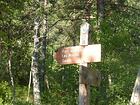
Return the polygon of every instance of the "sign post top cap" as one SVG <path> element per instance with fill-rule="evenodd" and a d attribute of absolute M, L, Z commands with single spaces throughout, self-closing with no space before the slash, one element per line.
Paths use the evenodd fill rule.
<path fill-rule="evenodd" d="M 82 19 L 82 22 L 86 22 L 86 19 Z"/>
<path fill-rule="evenodd" d="M 82 19 L 82 24 L 86 24 L 84 23 L 89 24 L 86 19 Z"/>

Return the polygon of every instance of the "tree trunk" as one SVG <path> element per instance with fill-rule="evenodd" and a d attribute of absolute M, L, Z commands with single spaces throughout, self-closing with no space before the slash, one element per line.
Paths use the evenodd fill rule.
<path fill-rule="evenodd" d="M 97 88 L 97 92 L 98 90 L 101 95 L 102 96 L 100 97 L 99 95 L 97 96 L 95 100 L 95 104 L 100 105 L 100 104 L 104 105 L 108 105 L 109 104 L 108 101 L 107 94 L 107 90 L 109 85 L 108 81 L 109 83 L 108 75 L 105 75 L 107 74 L 103 71 L 104 72 L 101 72 L 102 77 L 102 81 L 100 87 Z M 103 30 L 102 29 L 101 25 L 104 20 L 105 14 L 105 7 L 104 3 L 105 5 L 105 0 L 97 0 L 97 20 L 98 30 L 98 34 L 101 34 L 99 33 Z M 104 101 L 102 102 L 101 103 L 100 99 L 102 97 Z M 100 39 L 99 37 L 97 40 L 97 43 Z"/>
<path fill-rule="evenodd" d="M 102 0 L 97 0 L 97 23 L 98 21 L 97 25 L 98 23 L 99 27 L 104 18 L 104 8 L 105 10 L 104 3 L 106 1 Z"/>
<path fill-rule="evenodd" d="M 30 70 L 29 82 L 28 87 L 28 92 L 26 101 L 28 102 L 29 100 L 30 92 L 31 82 L 32 74 Z"/>
<path fill-rule="evenodd" d="M 12 58 L 12 52 L 11 45 L 10 45 L 9 45 L 7 50 L 8 56 L 8 70 L 9 74 L 12 87 L 12 93 L 13 97 L 12 104 L 14 105 L 15 103 L 15 90 L 14 77 L 12 71 L 12 62 L 11 64 Z M 10 33 L 8 36 L 9 44 L 10 44 L 10 39 L 11 41 Z"/>
<path fill-rule="evenodd" d="M 10 49 L 8 49 L 8 56 L 9 54 L 8 63 L 8 69 L 10 77 L 12 88 L 13 96 L 13 100 L 12 101 L 13 105 L 14 105 L 15 101 L 15 88 L 14 79 L 11 66 L 11 59 L 12 55 Z"/>
<path fill-rule="evenodd" d="M 43 30 L 42 45 L 42 49 L 41 53 L 42 51 L 41 55 L 42 53 L 41 58 L 41 65 L 40 80 L 40 85 L 41 93 L 42 95 L 45 91 L 45 77 L 46 71 L 45 73 L 46 69 L 45 65 L 46 61 L 45 63 L 46 59 L 46 46 L 47 48 L 46 42 L 47 44 L 46 40 L 46 36 L 48 28 L 47 19 L 47 11 L 46 13 L 47 2 L 49 1 L 45 0 L 44 1 L 44 13 L 43 26 Z"/>
<path fill-rule="evenodd" d="M 133 89 L 133 91 L 130 102 L 130 105 L 140 105 L 140 71 L 139 69 L 135 83 L 135 85 Z"/>
<path fill-rule="evenodd" d="M 33 92 L 34 100 L 34 105 L 40 105 L 41 103 L 40 90 L 40 88 L 39 83 L 40 85 L 39 80 L 39 60 L 38 62 L 39 58 L 39 50 L 38 52 L 39 46 L 39 37 L 38 39 L 39 35 L 39 22 L 37 21 L 35 21 L 35 27 L 34 42 L 34 50 L 32 58 L 31 70 L 32 72 L 33 88 Z"/>

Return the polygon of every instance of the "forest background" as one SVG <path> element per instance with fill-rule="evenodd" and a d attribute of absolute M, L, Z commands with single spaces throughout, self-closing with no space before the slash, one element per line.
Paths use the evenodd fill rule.
<path fill-rule="evenodd" d="M 77 105 L 78 103 L 79 65 L 60 65 L 53 59 L 53 55 L 56 49 L 63 46 L 72 46 L 79 45 L 80 35 L 80 26 L 82 22 L 84 12 L 86 8 L 86 0 L 47 0 L 47 4 L 44 6 L 44 0 L 0 0 L 0 104 L 6 105 L 10 105 L 14 103 L 16 105 L 29 105 L 33 104 L 33 81 L 31 84 L 31 90 L 28 98 L 28 86 L 30 77 L 30 73 L 33 61 L 32 58 L 35 47 L 34 46 L 35 28 L 36 24 L 33 24 L 37 21 L 39 23 L 38 30 L 38 41 L 37 45 L 38 53 L 38 70 L 45 67 L 45 78 L 44 82 L 45 89 L 41 91 L 41 101 L 42 105 Z M 91 105 L 125 105 L 129 103 L 132 93 L 137 74 L 140 67 L 140 0 L 89 0 L 91 3 L 90 13 L 92 17 L 89 22 L 91 26 L 91 43 L 98 43 L 102 44 L 102 61 L 99 63 L 91 63 L 92 70 L 97 69 L 101 72 L 102 78 L 100 87 L 91 87 L 91 94 L 90 101 Z M 42 42 L 46 38 L 46 44 L 45 49 Z M 43 47 L 45 52 L 44 54 Z"/>

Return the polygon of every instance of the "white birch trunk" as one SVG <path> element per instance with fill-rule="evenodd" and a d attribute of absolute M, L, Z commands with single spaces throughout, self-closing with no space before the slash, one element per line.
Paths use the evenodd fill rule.
<path fill-rule="evenodd" d="M 135 83 L 135 85 L 133 89 L 133 91 L 130 102 L 130 105 L 140 105 L 140 71 L 139 69 Z"/>
<path fill-rule="evenodd" d="M 15 103 L 15 99 L 16 95 L 14 94 L 16 94 L 15 90 L 14 77 L 12 71 L 12 62 L 11 64 L 12 60 L 12 50 L 11 46 L 8 46 L 7 52 L 8 54 L 8 69 L 7 67 L 9 74 L 12 87 L 12 97 L 13 95 L 12 104 L 14 105 Z M 8 35 L 8 40 L 10 44 L 11 37 L 10 32 Z"/>
<path fill-rule="evenodd" d="M 11 55 L 9 55 L 8 64 L 8 69 L 10 77 L 12 88 L 13 96 L 13 100 L 12 101 L 13 105 L 14 105 L 15 101 L 15 88 L 14 79 L 11 67 Z"/>
<path fill-rule="evenodd" d="M 30 92 L 31 82 L 32 74 L 30 70 L 29 82 L 28 87 L 28 92 L 26 101 L 28 102 L 29 100 Z"/>
<path fill-rule="evenodd" d="M 39 40 L 38 35 L 39 37 L 38 33 L 39 35 L 39 22 L 35 21 L 35 27 L 34 42 L 34 50 L 32 58 L 32 62 L 31 67 L 32 75 L 33 89 L 34 103 L 34 105 L 41 105 L 40 89 L 39 78 L 39 63 L 38 65 L 39 61 L 38 63 L 39 57 L 38 59 L 39 54 L 39 50 L 38 52 L 39 46 Z"/>

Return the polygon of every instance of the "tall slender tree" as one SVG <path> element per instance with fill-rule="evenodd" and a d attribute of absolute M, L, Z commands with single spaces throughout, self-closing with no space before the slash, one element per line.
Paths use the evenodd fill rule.
<path fill-rule="evenodd" d="M 15 103 L 15 98 L 16 94 L 15 91 L 15 87 L 14 78 L 12 70 L 12 50 L 11 45 L 9 45 L 7 50 L 8 56 L 8 70 L 10 78 L 12 89 L 12 95 L 13 93 L 12 98 L 13 96 L 12 104 L 14 105 Z M 10 33 L 8 36 L 8 40 L 12 40 L 10 38 Z"/>
<path fill-rule="evenodd" d="M 41 93 L 44 93 L 45 89 L 45 77 L 46 71 L 45 73 L 46 69 L 46 63 L 45 65 L 46 61 L 45 63 L 46 59 L 46 50 L 47 44 L 46 46 L 47 41 L 46 43 L 46 37 L 48 30 L 47 14 L 47 8 L 48 0 L 44 0 L 43 5 L 44 3 L 43 10 L 43 23 L 42 27 L 43 25 L 42 30 L 43 28 L 42 37 L 42 43 L 41 58 L 41 63 L 40 78 L 40 85 Z"/>
<path fill-rule="evenodd" d="M 39 25 L 39 21 L 37 20 L 35 20 L 35 26 L 34 30 L 35 28 L 34 39 L 34 49 L 32 59 L 31 70 L 32 72 L 32 76 L 33 80 L 32 78 L 33 84 L 33 91 L 34 101 L 34 105 L 40 105 L 41 103 L 40 89 L 39 78 L 39 29 L 40 31 Z"/>
<path fill-rule="evenodd" d="M 105 12 L 105 0 L 97 0 L 97 22 L 98 30 L 98 34 L 102 34 L 99 32 L 102 32 L 102 23 L 104 22 Z M 108 105 L 107 95 L 106 97 L 106 93 L 107 94 L 106 90 L 107 92 L 106 85 L 109 85 L 107 84 L 105 85 L 104 83 L 103 85 L 104 81 L 108 81 L 108 77 L 107 77 L 106 73 L 103 72 L 105 71 L 101 72 L 102 73 L 102 77 L 105 79 L 101 81 L 103 81 L 103 82 L 102 82 L 100 87 L 96 88 L 98 92 L 99 90 L 100 94 L 104 94 L 102 95 Z M 95 100 L 95 103 L 98 105 L 99 103 L 99 96 L 97 96 Z"/>

